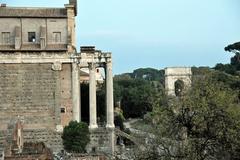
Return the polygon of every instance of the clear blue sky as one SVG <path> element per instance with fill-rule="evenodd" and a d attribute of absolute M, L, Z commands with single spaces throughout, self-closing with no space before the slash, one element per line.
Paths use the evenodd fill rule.
<path fill-rule="evenodd" d="M 217 63 L 228 63 L 232 55 L 224 51 L 224 47 L 229 44 L 240 40 L 240 0 L 78 0 L 77 32 L 78 48 L 82 45 L 95 45 L 99 49 L 112 52 L 114 60 L 114 73 L 129 72 L 140 67 L 152 67 L 160 69 L 169 66 L 213 66 Z M 11 6 L 31 6 L 54 7 L 61 7 L 69 1 L 67 0 L 1 0 L 0 3 L 6 3 Z"/>

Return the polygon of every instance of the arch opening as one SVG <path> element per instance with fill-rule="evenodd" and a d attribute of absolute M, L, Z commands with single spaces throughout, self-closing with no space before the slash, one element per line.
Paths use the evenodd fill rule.
<path fill-rule="evenodd" d="M 184 88 L 184 84 L 183 80 L 177 79 L 179 80 L 175 81 L 174 85 L 175 95 L 178 97 L 182 95 Z"/>

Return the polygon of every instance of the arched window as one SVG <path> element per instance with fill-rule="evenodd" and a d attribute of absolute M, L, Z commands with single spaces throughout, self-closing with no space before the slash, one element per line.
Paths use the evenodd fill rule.
<path fill-rule="evenodd" d="M 184 89 L 184 82 L 181 80 L 177 80 L 177 82 L 176 80 L 174 84 L 175 90 L 175 95 L 177 96 L 181 96 Z"/>

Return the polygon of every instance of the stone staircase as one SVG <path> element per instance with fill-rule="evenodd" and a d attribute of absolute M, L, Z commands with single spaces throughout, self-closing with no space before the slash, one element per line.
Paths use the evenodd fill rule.
<path fill-rule="evenodd" d="M 115 134 L 118 136 L 124 137 L 130 140 L 131 141 L 137 146 L 141 148 L 145 148 L 143 147 L 147 144 L 145 144 L 145 140 L 143 139 L 138 138 L 134 136 L 128 134 L 124 132 L 119 129 L 115 128 Z"/>

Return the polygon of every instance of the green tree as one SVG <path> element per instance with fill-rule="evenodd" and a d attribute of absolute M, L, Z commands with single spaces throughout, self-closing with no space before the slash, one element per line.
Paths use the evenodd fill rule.
<path fill-rule="evenodd" d="M 124 117 L 127 118 L 131 117 L 132 118 L 141 117 L 148 112 L 153 110 L 152 109 L 152 108 L 155 102 L 156 104 L 157 99 L 156 94 L 157 96 L 157 86 L 152 82 L 140 79 L 119 79 L 114 81 L 114 90 L 115 96 L 117 101 L 121 101 L 121 105 L 123 112 Z"/>
<path fill-rule="evenodd" d="M 219 79 L 218 74 L 212 73 L 198 78 L 194 79 L 192 88 L 183 96 L 169 100 L 167 104 L 154 108 L 154 118 L 156 127 L 153 131 L 154 135 L 157 135 L 155 140 L 153 141 L 152 145 L 158 146 L 155 153 L 160 154 L 159 159 L 179 159 L 190 160 L 194 159 L 198 160 L 213 159 L 225 159 L 227 158 L 235 160 L 240 158 L 240 118 L 240 110 L 239 99 L 235 90 L 231 89 L 230 85 Z"/>
<path fill-rule="evenodd" d="M 236 69 L 233 65 L 229 64 L 225 64 L 220 63 L 216 64 L 216 65 L 214 69 L 225 72 L 229 74 L 234 75 L 236 71 Z"/>
<path fill-rule="evenodd" d="M 223 71 L 229 74 L 235 75 L 239 75 L 240 67 L 240 42 L 236 42 L 238 43 L 231 44 L 224 48 L 225 50 L 226 51 L 231 52 L 235 54 L 231 59 L 231 60 L 230 64 L 221 64 L 221 63 L 216 65 L 215 68 L 217 70 Z"/>
<path fill-rule="evenodd" d="M 236 42 L 236 43 L 231 44 L 225 47 L 224 50 L 227 51 L 235 53 L 240 51 L 240 42 Z"/>
<path fill-rule="evenodd" d="M 63 131 L 62 140 L 63 138 L 63 143 L 65 150 L 69 151 L 70 152 L 83 153 L 86 151 L 85 148 L 87 144 L 88 144 L 90 140 L 88 126 L 87 124 L 82 122 L 78 123 L 77 121 L 71 121 L 68 126 L 65 127 Z"/>
<path fill-rule="evenodd" d="M 137 79 L 142 79 L 152 81 L 158 81 L 162 83 L 164 83 L 164 70 L 159 70 L 151 68 L 141 68 L 134 70 L 132 74 L 131 75 L 132 78 Z"/>

